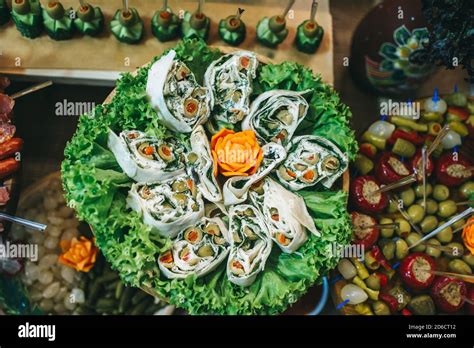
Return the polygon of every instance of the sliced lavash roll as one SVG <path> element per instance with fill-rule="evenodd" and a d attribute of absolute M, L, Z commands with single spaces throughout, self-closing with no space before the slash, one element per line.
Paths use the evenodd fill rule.
<path fill-rule="evenodd" d="M 263 153 L 263 159 L 258 169 L 253 175 L 247 176 L 235 176 L 228 179 L 225 183 L 223 187 L 224 205 L 232 205 L 242 203 L 247 199 L 249 189 L 251 185 L 265 177 L 280 163 L 286 158 L 286 150 L 280 144 L 272 143 L 268 143 L 262 147 Z"/>
<path fill-rule="evenodd" d="M 202 217 L 198 222 L 187 227 L 181 231 L 173 242 L 171 248 L 163 253 L 158 258 L 158 264 L 162 274 L 169 279 L 182 278 L 193 275 L 197 277 L 201 277 L 212 271 L 224 261 L 228 255 L 230 250 L 230 239 L 227 227 L 223 220 L 214 216 L 214 218 Z"/>
<path fill-rule="evenodd" d="M 242 124 L 242 130 L 254 130 L 261 143 L 275 142 L 280 143 L 286 146 L 291 139 L 301 121 L 303 120 L 307 113 L 309 106 L 303 95 L 309 91 L 298 92 L 286 90 L 271 90 L 260 95 L 253 101 L 248 115 L 244 120 Z"/>
<path fill-rule="evenodd" d="M 295 137 L 287 146 L 288 155 L 285 161 L 277 168 L 277 175 L 282 185 L 291 190 L 295 191 L 311 187 L 320 182 L 325 188 L 330 188 L 348 167 L 348 158 L 334 143 L 324 138 L 314 135 L 306 135 Z"/>
<path fill-rule="evenodd" d="M 252 82 L 256 75 L 256 71 L 258 66 L 258 61 L 255 53 L 247 51 L 239 51 L 225 55 L 215 61 L 207 68 L 204 79 L 204 83 L 211 93 L 212 120 L 207 123 L 208 130 L 215 135 L 222 128 L 233 129 L 235 124 L 241 121 L 248 114 L 250 106 L 249 98 L 252 92 Z"/>
<path fill-rule="evenodd" d="M 176 58 L 176 52 L 171 49 L 168 53 L 155 62 L 149 70 L 146 89 L 151 105 L 157 113 L 160 122 L 172 130 L 183 133 L 190 133 L 197 125 L 205 123 L 209 116 L 210 112 L 210 94 L 208 90 L 197 83 L 194 75 L 191 71 L 184 63 Z"/>
<path fill-rule="evenodd" d="M 127 176 L 138 182 L 151 182 L 165 180 L 184 173 L 185 171 L 186 149 L 184 145 L 174 138 L 159 139 L 149 136 L 143 132 L 135 130 L 122 131 L 118 136 L 109 128 L 108 139 L 108 146 L 114 155 L 118 163 Z"/>
<path fill-rule="evenodd" d="M 258 207 L 264 218 L 269 230 L 270 235 L 274 242 L 286 253 L 291 253 L 295 251 L 306 242 L 307 238 L 306 229 L 315 235 L 320 236 L 313 219 L 308 212 L 303 198 L 300 196 L 286 189 L 267 176 L 266 178 L 257 183 L 252 186 L 249 192 L 250 199 L 253 204 Z"/>
<path fill-rule="evenodd" d="M 188 156 L 188 160 L 189 164 L 188 169 L 193 177 L 196 179 L 198 187 L 206 199 L 212 202 L 220 202 L 223 198 L 221 189 L 216 179 L 217 167 L 216 163 L 212 159 L 211 151 L 208 139 L 205 131 L 202 126 L 198 126 L 191 134 L 190 140 L 192 152 Z"/>
<path fill-rule="evenodd" d="M 227 263 L 227 274 L 229 281 L 240 286 L 250 286 L 255 280 L 258 274 L 264 270 L 266 262 L 271 252 L 272 244 L 268 229 L 263 216 L 256 207 L 246 204 L 232 206 L 229 213 L 230 219 L 229 228 L 229 232 L 231 239 L 231 247 L 229 257 Z"/>
<path fill-rule="evenodd" d="M 204 216 L 204 203 L 202 196 L 193 179 L 184 174 L 164 181 L 158 181 L 151 183 L 139 183 L 133 184 L 128 194 L 127 201 L 128 207 L 142 215 L 144 223 L 152 228 L 153 231 L 163 236 L 173 238 L 185 227 L 195 223 Z"/>

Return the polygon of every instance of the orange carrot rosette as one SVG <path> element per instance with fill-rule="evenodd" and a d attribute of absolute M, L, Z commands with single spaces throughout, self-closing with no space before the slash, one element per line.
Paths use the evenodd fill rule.
<path fill-rule="evenodd" d="M 211 146 L 213 159 L 216 164 L 216 172 L 214 173 L 217 177 L 217 171 L 226 176 L 248 176 L 252 175 L 256 172 L 262 161 L 263 157 L 263 152 L 257 141 L 255 132 L 251 130 L 247 130 L 237 133 L 232 130 L 224 128 L 212 137 L 211 142 Z"/>
<path fill-rule="evenodd" d="M 63 240 L 59 243 L 63 253 L 59 257 L 59 263 L 60 263 L 75 269 L 77 271 L 88 272 L 94 265 L 97 257 L 98 249 L 95 245 L 93 239 L 92 241 L 82 236 L 78 239 L 74 237 L 72 240 Z"/>
<path fill-rule="evenodd" d="M 474 217 L 471 217 L 467 222 L 466 226 L 463 230 L 462 237 L 465 245 L 474 256 Z"/>

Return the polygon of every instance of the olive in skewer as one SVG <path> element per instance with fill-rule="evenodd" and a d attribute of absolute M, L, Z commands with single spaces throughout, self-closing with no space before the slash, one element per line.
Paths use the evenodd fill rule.
<path fill-rule="evenodd" d="M 183 38 L 199 38 L 205 40 L 207 40 L 209 34 L 210 26 L 210 19 L 202 12 L 203 1 L 199 1 L 199 5 L 197 11 L 193 14 L 187 11 L 185 12 L 181 28 Z"/>
<path fill-rule="evenodd" d="M 128 9 L 118 9 L 115 14 L 112 21 L 110 23 L 110 27 L 112 34 L 116 37 L 118 41 L 125 43 L 132 44 L 138 43 L 142 39 L 144 31 L 144 25 L 143 21 L 140 17 L 138 11 L 134 8 L 130 8 Z"/>
<path fill-rule="evenodd" d="M 65 10 L 63 6 L 60 2 L 54 1 L 50 1 L 43 9 L 43 22 L 45 29 L 47 33 L 52 39 L 57 40 L 66 40 L 72 38 L 73 30 L 73 20 L 70 15 L 72 9 Z"/>
<path fill-rule="evenodd" d="M 166 0 L 163 7 L 163 8 L 155 12 L 151 22 L 151 27 L 153 35 L 160 41 L 163 42 L 169 41 L 178 38 L 180 31 L 180 21 L 177 15 L 173 13 L 171 9 L 167 5 Z"/>
<path fill-rule="evenodd" d="M 229 45 L 236 46 L 243 42 L 245 38 L 246 34 L 246 27 L 244 22 L 240 18 L 243 11 L 239 8 L 238 14 L 229 16 L 226 18 L 221 20 L 219 24 L 219 35 L 221 39 Z"/>
<path fill-rule="evenodd" d="M 95 36 L 99 34 L 103 31 L 104 23 L 104 15 L 99 7 L 95 7 L 87 3 L 78 7 L 77 13 L 77 17 L 74 23 L 77 30 L 84 35 Z"/>
<path fill-rule="evenodd" d="M 298 26 L 297 31 L 295 43 L 297 48 L 301 51 L 307 53 L 312 53 L 316 52 L 320 45 L 324 34 L 324 30 L 315 20 L 316 11 L 318 4 L 316 1 L 313 1 L 310 19 L 306 20 Z"/>
<path fill-rule="evenodd" d="M 13 0 L 12 3 L 12 13 L 11 11 L 12 18 L 15 23 L 17 29 L 21 34 L 23 36 L 32 39 L 38 37 L 41 33 L 43 29 L 43 23 L 41 6 L 38 0 Z"/>

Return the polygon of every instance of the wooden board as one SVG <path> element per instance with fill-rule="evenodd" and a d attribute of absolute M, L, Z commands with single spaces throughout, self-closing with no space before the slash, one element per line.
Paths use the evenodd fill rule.
<path fill-rule="evenodd" d="M 43 69 L 42 74 L 57 74 L 59 68 L 62 77 L 91 77 L 90 69 L 113 74 L 104 74 L 101 79 L 108 76 L 116 77 L 117 72 L 132 71 L 163 52 L 167 48 L 175 46 L 177 41 L 161 43 L 151 34 L 150 25 L 151 18 L 156 10 L 161 6 L 161 1 L 130 1 L 130 5 L 137 8 L 145 24 L 145 37 L 138 45 L 130 45 L 118 42 L 107 27 L 116 10 L 121 6 L 121 1 L 90 0 L 92 4 L 101 7 L 106 19 L 106 29 L 100 37 L 95 38 L 76 35 L 72 40 L 62 41 L 54 41 L 45 34 L 34 40 L 25 38 L 20 35 L 11 21 L 0 29 L 0 42 L 7 42 L 10 44 L 0 47 L 0 72 L 14 74 L 35 73 L 36 69 Z M 256 40 L 255 28 L 259 19 L 265 16 L 271 16 L 282 12 L 286 2 L 279 0 L 243 1 L 215 1 L 207 0 L 203 11 L 211 18 L 211 29 L 208 43 L 212 45 L 227 45 L 218 38 L 217 30 L 219 20 L 237 12 L 238 7 L 243 7 L 245 11 L 242 18 L 247 25 L 247 38 L 238 48 L 251 50 L 279 62 L 287 60 L 295 61 L 312 68 L 314 72 L 320 73 L 325 82 L 333 85 L 333 57 L 332 18 L 329 12 L 329 0 L 320 0 L 316 20 L 324 28 L 325 33 L 321 46 L 316 54 L 307 54 L 299 52 L 293 45 L 296 28 L 301 22 L 309 17 L 311 0 L 298 0 L 294 6 L 293 11 L 287 20 L 289 31 L 287 39 L 276 49 L 263 47 Z M 184 1 L 170 0 L 169 5 L 176 14 L 183 10 L 196 11 L 197 1 Z M 77 0 L 62 0 L 65 8 L 72 7 L 76 9 L 78 5 Z M 21 66 L 17 66 L 19 58 Z"/>

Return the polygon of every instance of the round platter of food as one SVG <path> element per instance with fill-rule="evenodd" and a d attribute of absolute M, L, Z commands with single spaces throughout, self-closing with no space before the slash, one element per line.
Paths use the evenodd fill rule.
<path fill-rule="evenodd" d="M 356 157 L 350 191 L 350 204 L 353 226 L 353 244 L 364 248 L 365 254 L 360 258 L 345 258 L 340 260 L 334 280 L 333 299 L 344 314 L 406 315 L 463 314 L 474 314 L 474 279 L 472 275 L 474 267 L 474 219 L 472 215 L 474 203 L 473 158 L 474 124 L 474 100 L 460 91 L 441 97 L 435 92 L 434 96 L 416 101 L 420 106 L 420 117 L 415 119 L 397 115 L 382 118 L 373 123 L 362 136 L 359 153 Z"/>
<path fill-rule="evenodd" d="M 348 245 L 351 238 L 351 220 L 346 208 L 347 198 L 343 183 L 348 184 L 348 164 L 355 156 L 357 145 L 349 126 L 350 112 L 331 87 L 325 84 L 307 68 L 293 62 L 273 64 L 249 51 L 223 52 L 197 40 L 185 40 L 131 74 L 123 74 L 110 98 L 91 114 L 82 116 L 75 135 L 67 145 L 62 170 L 62 178 L 68 204 L 94 231 L 96 244 L 112 267 L 127 284 L 139 287 L 192 314 L 272 314 L 284 312 L 334 267 L 339 260 L 336 248 Z"/>

